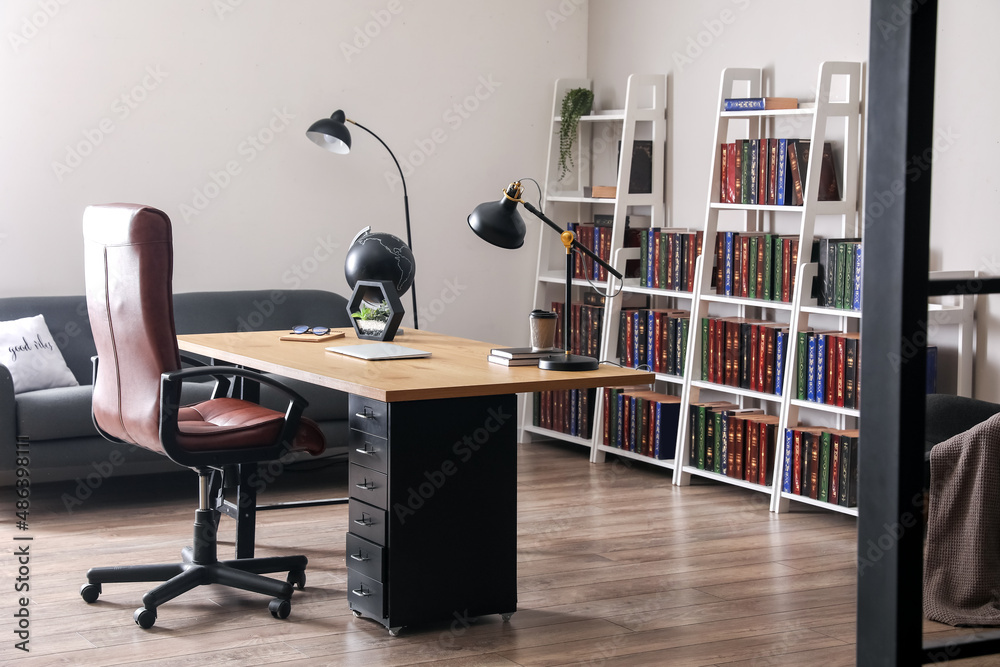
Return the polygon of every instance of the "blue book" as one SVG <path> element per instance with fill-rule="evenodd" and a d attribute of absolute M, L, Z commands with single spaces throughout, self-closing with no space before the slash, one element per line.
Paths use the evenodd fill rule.
<path fill-rule="evenodd" d="M 616 397 L 617 404 L 616 417 L 616 426 L 615 424 L 616 433 L 613 445 L 620 449 L 625 449 L 624 436 L 624 411 L 625 397 L 624 393 L 618 393 Z"/>
<path fill-rule="evenodd" d="M 640 336 L 643 344 L 645 343 L 645 338 L 642 327 L 640 325 L 643 321 L 644 316 L 643 311 L 637 310 L 632 312 L 633 324 L 633 339 L 631 342 L 633 349 L 633 357 L 636 369 L 640 367 L 646 363 L 646 359 L 640 344 Z"/>
<path fill-rule="evenodd" d="M 656 321 L 659 315 L 656 311 L 652 309 L 648 311 L 646 338 L 646 358 L 644 361 L 649 367 L 650 371 L 654 371 L 656 367 L 654 364 L 656 355 L 656 349 L 655 345 L 656 339 Z M 665 369 L 663 372 L 667 372 Z"/>
<path fill-rule="evenodd" d="M 593 247 L 592 248 L 596 255 L 603 257 L 601 250 L 601 225 L 594 225 Z M 600 272 L 602 267 L 596 262 L 592 262 L 593 268 L 592 278 L 595 280 L 600 280 L 601 278 Z"/>
<path fill-rule="evenodd" d="M 647 232 L 646 253 L 646 276 L 645 287 L 658 287 L 655 283 L 655 259 L 656 237 L 654 228 L 650 228 Z"/>
<path fill-rule="evenodd" d="M 716 455 L 720 457 L 720 466 L 723 474 L 728 474 L 728 467 L 729 419 L 729 410 L 722 410 L 717 413 L 720 417 L 717 423 L 716 434 L 718 438 L 717 442 L 719 443 L 715 451 Z"/>
<path fill-rule="evenodd" d="M 785 433 L 784 448 L 783 474 L 782 483 L 782 490 L 790 493 L 792 490 L 792 464 L 794 441 L 793 429 L 786 429 Z"/>
<path fill-rule="evenodd" d="M 806 400 L 811 401 L 816 401 L 816 334 L 809 334 L 808 339 L 807 366 L 807 387 Z"/>
<path fill-rule="evenodd" d="M 733 245 L 737 232 L 724 232 L 724 296 L 733 296 Z"/>
<path fill-rule="evenodd" d="M 776 169 L 777 173 L 776 178 L 776 194 L 775 205 L 786 205 L 790 203 L 786 201 L 787 161 L 788 139 L 778 139 L 778 151 L 776 165 Z"/>
<path fill-rule="evenodd" d="M 752 97 L 748 98 L 724 98 L 724 111 L 752 111 L 763 110 L 794 109 L 798 107 L 798 100 L 795 98 L 773 97 Z"/>
<path fill-rule="evenodd" d="M 823 334 L 818 334 L 814 337 L 817 339 L 815 350 L 816 357 L 815 364 L 815 401 L 821 403 L 825 403 L 826 351 L 826 336 Z"/>
<path fill-rule="evenodd" d="M 785 340 L 788 333 L 780 329 L 776 331 L 775 342 L 775 366 L 774 370 L 775 376 L 774 380 L 775 390 L 775 394 L 779 396 L 782 395 L 783 385 L 783 376 Z"/>
<path fill-rule="evenodd" d="M 853 298 L 851 308 L 856 311 L 861 311 L 862 277 L 862 244 L 858 242 L 855 246 L 854 279 Z"/>

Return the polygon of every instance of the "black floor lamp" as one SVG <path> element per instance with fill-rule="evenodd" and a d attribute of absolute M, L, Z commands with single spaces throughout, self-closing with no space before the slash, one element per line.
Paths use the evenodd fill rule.
<path fill-rule="evenodd" d="M 351 146 L 351 133 L 344 123 L 350 123 L 366 131 L 383 145 L 389 153 L 397 167 L 404 192 L 404 202 L 406 237 L 406 241 L 411 251 L 413 250 L 410 223 L 407 188 L 401 167 L 393 152 L 381 138 L 368 128 L 353 120 L 347 118 L 342 110 L 337 110 L 328 118 L 324 118 L 317 121 L 310 126 L 306 133 L 313 142 L 329 151 L 340 154 L 346 154 L 350 152 Z M 417 301 L 415 284 L 411 284 L 411 292 L 413 311 L 413 329 L 418 329 Z"/>
<path fill-rule="evenodd" d="M 468 218 L 469 225 L 479 237 L 500 248 L 517 249 L 523 245 L 526 227 L 517 209 L 518 202 L 559 234 L 566 251 L 566 275 L 563 314 L 563 353 L 540 358 L 538 368 L 550 370 L 577 371 L 594 370 L 598 368 L 598 360 L 592 357 L 571 354 L 571 322 L 573 263 L 572 250 L 578 249 L 608 270 L 610 274 L 621 280 L 623 275 L 588 248 L 577 241 L 574 233 L 562 229 L 529 202 L 521 199 L 522 184 L 518 181 L 510 184 L 499 201 L 481 203 Z"/>

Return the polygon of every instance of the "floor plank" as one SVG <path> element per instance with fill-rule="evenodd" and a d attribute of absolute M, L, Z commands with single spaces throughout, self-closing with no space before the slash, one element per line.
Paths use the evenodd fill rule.
<path fill-rule="evenodd" d="M 202 587 L 162 606 L 155 627 L 143 632 L 131 618 L 149 584 L 106 584 L 99 602 L 88 606 L 77 594 L 89 566 L 175 561 L 190 538 L 197 479 L 189 471 L 138 478 L 109 477 L 77 503 L 76 482 L 36 485 L 32 490 L 31 536 L 30 652 L 17 651 L 9 637 L 0 648 L 0 663 L 24 665 L 183 665 L 256 664 L 488 667 L 551 665 L 854 665 L 856 519 L 804 506 L 781 516 L 769 513 L 764 495 L 699 479 L 686 488 L 673 487 L 662 469 L 627 460 L 590 465 L 582 448 L 537 442 L 518 448 L 518 611 L 508 624 L 495 616 L 407 628 L 395 639 L 371 620 L 353 618 L 346 604 L 345 506 L 287 509 L 258 515 L 257 555 L 304 554 L 309 558 L 307 589 L 294 594 L 292 616 L 285 621 L 272 620 L 263 597 L 215 586 Z M 347 495 L 346 465 L 337 463 L 307 470 L 289 468 L 268 483 L 262 502 Z M 220 528 L 220 555 L 230 557 L 234 523 L 226 519 Z M 0 574 L 12 581 L 19 566 L 9 548 L 0 558 Z M 927 621 L 924 632 L 940 637 L 962 632 Z M 9 595 L 0 608 L 9 628 L 13 602 Z"/>

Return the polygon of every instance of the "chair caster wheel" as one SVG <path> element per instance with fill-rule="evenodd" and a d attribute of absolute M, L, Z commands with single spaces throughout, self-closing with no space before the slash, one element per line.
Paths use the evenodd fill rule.
<path fill-rule="evenodd" d="M 97 600 L 102 591 L 101 584 L 94 584 L 88 583 L 81 586 L 80 594 L 84 601 L 88 603 L 93 603 Z"/>
<path fill-rule="evenodd" d="M 506 613 L 500 614 L 501 618 L 504 623 L 509 622 L 513 614 L 513 612 L 509 613 Z"/>
<path fill-rule="evenodd" d="M 277 619 L 286 619 L 290 614 L 291 607 L 290 602 L 291 601 L 278 598 L 275 598 L 269 602 L 268 608 L 272 616 Z"/>
<path fill-rule="evenodd" d="M 306 576 L 305 571 L 291 571 L 285 580 L 299 590 L 303 590 L 306 583 Z"/>
<path fill-rule="evenodd" d="M 388 628 L 389 635 L 393 637 L 397 637 L 400 633 L 402 629 L 402 625 L 401 627 Z"/>
<path fill-rule="evenodd" d="M 352 610 L 352 613 L 355 618 L 360 618 L 362 617 L 362 613 L 360 611 L 356 610 Z"/>
<path fill-rule="evenodd" d="M 134 622 L 144 629 L 150 629 L 154 624 L 157 617 L 155 609 L 151 609 L 143 607 L 136 610 L 133 615 Z"/>

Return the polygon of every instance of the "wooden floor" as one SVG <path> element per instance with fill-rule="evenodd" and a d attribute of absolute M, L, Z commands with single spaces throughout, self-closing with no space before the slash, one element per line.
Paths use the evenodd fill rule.
<path fill-rule="evenodd" d="M 12 587 L 19 566 L 8 547 L 1 558 L 4 597 L 0 607 L 0 664 L 37 665 L 393 665 L 429 664 L 455 666 L 617 665 L 854 665 L 856 519 L 803 507 L 782 516 L 769 513 L 764 495 L 704 482 L 681 488 L 671 486 L 664 471 L 625 461 L 589 465 L 583 450 L 564 445 L 522 444 L 519 454 L 518 611 L 506 625 L 496 616 L 407 629 L 394 639 L 376 622 L 354 618 L 347 607 L 345 556 L 346 506 L 307 508 L 262 513 L 258 520 L 258 555 L 304 552 L 310 560 L 306 590 L 294 594 L 291 618 L 281 622 L 269 616 L 266 598 L 212 586 L 193 591 L 161 607 L 156 625 L 145 632 L 131 621 L 147 584 L 107 584 L 99 601 L 89 606 L 77 594 L 89 566 L 175 561 L 189 538 L 196 491 L 193 473 L 110 479 L 70 514 L 61 495 L 74 492 L 75 483 L 34 486 L 29 530 L 17 535 L 30 537 L 30 654 L 14 649 L 12 617 L 18 603 Z M 263 494 L 267 501 L 346 494 L 346 466 L 339 465 L 316 472 L 285 472 Z M 232 520 L 223 523 L 223 557 L 232 553 Z M 955 633 L 955 629 L 927 622 L 925 632 Z M 959 664 L 996 664 L 984 659 Z"/>

